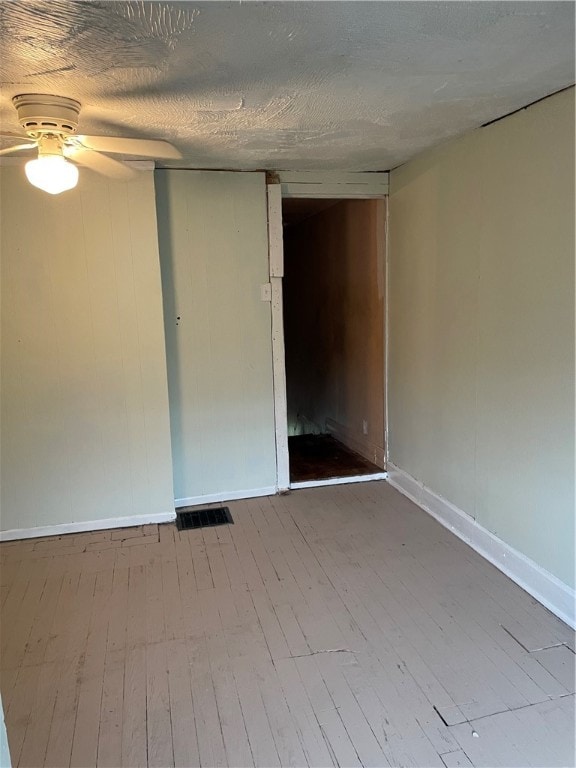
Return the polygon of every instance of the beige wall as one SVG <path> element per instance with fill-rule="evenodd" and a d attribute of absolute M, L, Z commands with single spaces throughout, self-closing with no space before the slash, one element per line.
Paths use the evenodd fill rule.
<path fill-rule="evenodd" d="M 480 524 L 569 585 L 574 583 L 574 98 L 573 88 L 428 153 L 392 173 L 390 205 L 390 348 L 389 419 L 390 461 L 476 519 Z"/>
<path fill-rule="evenodd" d="M 3 166 L 0 173 L 1 204 L 2 334 L 1 373 L 1 527 L 6 530 L 119 517 L 171 512 L 173 503 L 168 404 L 153 177 L 152 172 L 139 172 L 133 182 L 112 182 L 83 169 L 77 189 L 54 197 L 29 185 L 20 166 Z"/>
<path fill-rule="evenodd" d="M 340 202 L 309 218 L 284 229 L 285 255 L 284 312 L 289 430 L 291 434 L 334 431 L 336 437 L 380 466 L 384 466 L 384 286 L 385 200 L 348 200 Z M 365 435 L 363 421 L 368 428 Z"/>
<path fill-rule="evenodd" d="M 261 286 L 269 281 L 265 174 L 188 171 L 175 170 L 156 173 L 159 237 L 162 269 L 171 421 L 175 495 L 181 501 L 216 495 L 242 495 L 247 491 L 273 490 L 276 484 L 275 438 L 271 340 L 271 305 L 261 300 Z"/>

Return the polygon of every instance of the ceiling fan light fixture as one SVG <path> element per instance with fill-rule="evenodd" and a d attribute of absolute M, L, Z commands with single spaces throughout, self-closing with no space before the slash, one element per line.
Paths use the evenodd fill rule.
<path fill-rule="evenodd" d="M 163 140 L 102 136 L 77 135 L 80 103 L 70 98 L 48 94 L 19 94 L 12 99 L 19 121 L 29 141 L 13 147 L 0 148 L 0 156 L 38 147 L 38 159 L 30 161 L 25 165 L 25 174 L 31 184 L 50 194 L 57 195 L 76 186 L 78 181 L 77 163 L 105 176 L 126 181 L 134 177 L 135 171 L 119 160 L 108 156 L 108 154 L 131 155 L 156 158 L 177 159 L 181 157 L 180 152 L 168 142 Z"/>
<path fill-rule="evenodd" d="M 68 161 L 61 155 L 51 154 L 47 155 L 41 155 L 36 159 L 27 162 L 25 166 L 25 173 L 30 183 L 40 189 L 50 194 L 56 195 L 73 188 L 77 185 L 79 173 L 77 167 Z"/>

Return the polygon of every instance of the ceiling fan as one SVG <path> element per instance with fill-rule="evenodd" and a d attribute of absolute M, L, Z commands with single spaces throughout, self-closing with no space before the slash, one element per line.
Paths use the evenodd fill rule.
<path fill-rule="evenodd" d="M 75 164 L 87 167 L 107 176 L 120 179 L 130 178 L 134 173 L 133 169 L 104 153 L 131 155 L 152 158 L 179 159 L 181 155 L 176 148 L 166 141 L 77 134 L 79 114 L 81 106 L 78 101 L 66 97 L 43 94 L 20 94 L 11 99 L 18 113 L 18 120 L 27 136 L 10 133 L 1 133 L 3 137 L 29 139 L 26 143 L 0 150 L 0 156 L 37 147 L 38 158 L 27 162 L 25 168 L 26 175 L 31 184 L 51 194 L 58 194 L 76 186 L 78 179 L 78 169 Z"/>

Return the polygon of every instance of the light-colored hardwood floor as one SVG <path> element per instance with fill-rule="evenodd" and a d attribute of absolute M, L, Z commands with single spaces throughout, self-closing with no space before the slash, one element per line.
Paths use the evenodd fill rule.
<path fill-rule="evenodd" d="M 230 503 L 235 525 L 180 533 L 170 524 L 2 544 L 2 691 L 13 766 L 471 766 L 569 766 L 574 764 L 574 633 L 488 563 L 388 485 L 382 482 L 294 491 L 285 496 Z"/>

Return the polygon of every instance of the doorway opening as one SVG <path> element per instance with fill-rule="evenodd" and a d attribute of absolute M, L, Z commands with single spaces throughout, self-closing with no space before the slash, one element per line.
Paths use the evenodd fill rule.
<path fill-rule="evenodd" d="M 385 199 L 333 199 L 285 198 L 282 202 L 284 256 L 283 309 L 290 487 L 299 487 L 384 478 L 385 474 L 385 204 Z"/>

